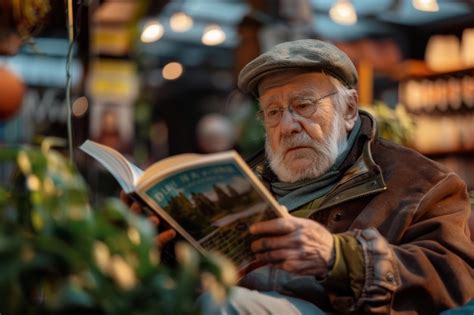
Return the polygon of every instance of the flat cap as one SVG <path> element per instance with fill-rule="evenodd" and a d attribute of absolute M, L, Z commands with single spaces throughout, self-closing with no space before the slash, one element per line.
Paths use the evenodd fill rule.
<path fill-rule="evenodd" d="M 332 75 L 338 79 L 348 87 L 353 88 L 357 87 L 358 77 L 355 66 L 347 55 L 339 49 L 333 45 L 323 41 L 312 39 L 299 40 L 281 43 L 249 62 L 240 72 L 238 79 L 238 87 L 245 93 L 251 93 L 258 98 L 258 85 L 260 81 L 264 76 L 285 70 L 302 69 L 320 71 L 324 71 Z"/>

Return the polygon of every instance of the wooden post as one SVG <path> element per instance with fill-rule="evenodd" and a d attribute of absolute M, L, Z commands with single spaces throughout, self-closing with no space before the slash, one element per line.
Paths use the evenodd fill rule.
<path fill-rule="evenodd" d="M 370 61 L 366 60 L 362 58 L 358 64 L 359 82 L 359 103 L 362 105 L 367 106 L 373 103 L 373 67 Z"/>

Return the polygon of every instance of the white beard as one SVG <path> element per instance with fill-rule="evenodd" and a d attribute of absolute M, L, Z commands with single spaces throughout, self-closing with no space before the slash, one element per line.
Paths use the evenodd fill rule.
<path fill-rule="evenodd" d="M 304 130 L 298 134 L 284 137 L 282 140 L 280 148 L 274 153 L 266 136 L 265 147 L 267 157 L 270 162 L 270 167 L 281 181 L 290 183 L 306 179 L 315 178 L 325 173 L 334 163 L 339 153 L 341 153 L 347 144 L 346 136 L 341 136 L 342 132 L 342 117 L 336 115 L 329 133 L 324 140 L 320 143 L 310 137 Z M 285 156 L 284 152 L 288 149 L 297 146 L 307 146 L 312 148 L 291 153 L 291 156 Z"/>

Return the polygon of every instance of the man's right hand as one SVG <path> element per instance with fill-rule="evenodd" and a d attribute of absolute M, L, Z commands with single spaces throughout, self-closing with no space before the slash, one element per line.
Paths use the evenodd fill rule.
<path fill-rule="evenodd" d="M 139 214 L 143 214 L 148 215 L 148 219 L 155 225 L 158 227 L 160 223 L 160 219 L 157 215 L 151 214 L 153 215 L 149 215 L 138 203 L 133 201 L 124 191 L 120 191 L 120 198 L 134 213 Z M 170 241 L 175 238 L 177 232 L 173 229 L 167 229 L 160 233 L 155 237 L 155 241 L 159 247 L 162 247 Z"/>

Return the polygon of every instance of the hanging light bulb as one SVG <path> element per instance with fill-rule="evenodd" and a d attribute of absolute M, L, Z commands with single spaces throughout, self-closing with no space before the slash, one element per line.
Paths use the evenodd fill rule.
<path fill-rule="evenodd" d="M 357 21 L 357 15 L 355 10 L 352 4 L 349 0 L 338 0 L 333 7 L 329 11 L 330 16 L 334 22 L 344 25 L 354 25 Z"/>
<path fill-rule="evenodd" d="M 142 42 L 147 43 L 151 43 L 157 41 L 163 36 L 164 32 L 164 28 L 162 24 L 157 20 L 153 20 L 148 22 L 144 25 L 142 33 L 140 38 Z"/>
<path fill-rule="evenodd" d="M 176 62 L 170 62 L 163 67 L 162 71 L 162 75 L 165 80 L 175 80 L 179 78 L 183 73 L 183 67 L 180 63 Z"/>
<path fill-rule="evenodd" d="M 219 25 L 215 24 L 209 24 L 204 30 L 204 32 L 201 40 L 204 45 L 213 46 L 218 45 L 224 42 L 226 37 L 225 33 Z"/>
<path fill-rule="evenodd" d="M 412 0 L 412 3 L 413 5 L 417 10 L 429 12 L 435 12 L 439 11 L 439 6 L 437 2 L 437 0 Z"/>
<path fill-rule="evenodd" d="M 173 14 L 170 18 L 170 26 L 173 31 L 178 32 L 185 32 L 189 30 L 193 25 L 193 21 L 192 17 L 183 12 L 178 12 Z"/>

